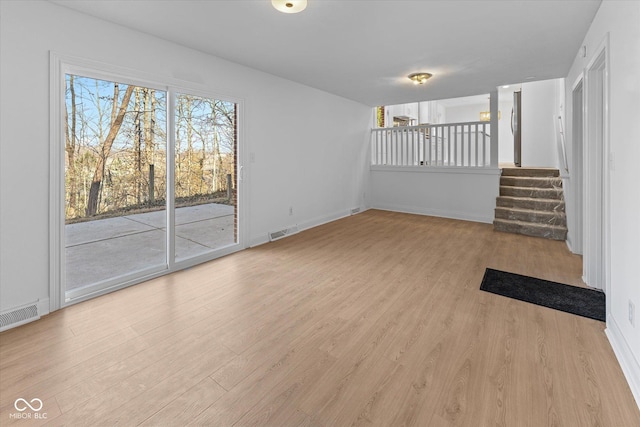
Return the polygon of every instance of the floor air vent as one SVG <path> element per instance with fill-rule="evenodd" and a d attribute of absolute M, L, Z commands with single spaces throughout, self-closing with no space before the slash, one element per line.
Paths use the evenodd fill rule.
<path fill-rule="evenodd" d="M 35 320 L 39 319 L 37 303 L 33 303 L 28 305 L 6 312 L 0 314 L 0 332 Z"/>
<path fill-rule="evenodd" d="M 283 238 L 290 235 L 295 234 L 298 232 L 298 228 L 299 227 L 296 226 L 289 228 L 269 233 L 269 240 L 271 241 L 275 241 Z"/>

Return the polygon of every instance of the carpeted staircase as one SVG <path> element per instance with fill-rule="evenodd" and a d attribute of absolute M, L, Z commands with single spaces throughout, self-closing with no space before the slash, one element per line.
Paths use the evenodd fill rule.
<path fill-rule="evenodd" d="M 561 179 L 558 170 L 543 168 L 503 168 L 500 183 L 500 193 L 496 203 L 494 226 L 494 230 L 559 240 L 566 240 L 567 230 L 565 208 Z"/>

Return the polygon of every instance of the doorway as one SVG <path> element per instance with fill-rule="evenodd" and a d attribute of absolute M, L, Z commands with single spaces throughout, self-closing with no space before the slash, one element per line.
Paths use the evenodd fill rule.
<path fill-rule="evenodd" d="M 198 264 L 241 249 L 239 197 L 241 193 L 238 169 L 240 103 L 236 101 L 184 90 L 122 78 L 113 79 L 100 73 L 61 64 L 59 95 L 62 112 L 58 112 L 60 141 L 54 162 L 60 162 L 53 189 L 60 201 L 61 208 L 56 218 L 58 234 L 54 233 L 58 265 L 55 286 L 59 297 L 58 306 L 52 303 L 52 310 L 152 278 Z"/>
<path fill-rule="evenodd" d="M 608 283 L 608 261 L 609 251 L 608 214 L 609 210 L 608 189 L 608 94 L 607 40 L 605 40 L 586 68 L 585 79 L 585 97 L 586 112 L 585 117 L 586 145 L 584 179 L 585 208 L 584 213 L 584 246 L 583 269 L 585 276 L 585 281 L 589 286 L 607 291 Z"/>

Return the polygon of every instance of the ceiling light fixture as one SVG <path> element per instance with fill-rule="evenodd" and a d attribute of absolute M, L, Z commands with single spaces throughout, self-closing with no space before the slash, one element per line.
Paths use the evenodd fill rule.
<path fill-rule="evenodd" d="M 271 2 L 274 8 L 281 12 L 286 13 L 297 13 L 302 11 L 306 8 L 307 4 L 307 0 L 272 0 Z"/>
<path fill-rule="evenodd" d="M 421 72 L 419 73 L 413 73 L 408 76 L 409 79 L 412 80 L 415 85 L 422 84 L 426 83 L 427 80 L 432 77 L 432 74 L 428 73 Z"/>

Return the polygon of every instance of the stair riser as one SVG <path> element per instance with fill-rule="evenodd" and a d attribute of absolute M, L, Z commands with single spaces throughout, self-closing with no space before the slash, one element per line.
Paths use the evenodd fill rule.
<path fill-rule="evenodd" d="M 494 221 L 494 229 L 498 231 L 520 234 L 530 236 L 565 241 L 567 233 L 566 229 L 545 228 L 537 227 L 533 227 L 526 225 L 518 224 L 502 223 L 498 221 Z"/>
<path fill-rule="evenodd" d="M 556 169 L 539 169 L 517 168 L 502 168 L 502 176 L 515 176 L 538 177 L 559 177 L 559 171 Z"/>
<path fill-rule="evenodd" d="M 525 209 L 529 209 L 543 211 L 549 211 L 564 212 L 565 208 L 565 202 L 561 200 L 554 200 L 550 201 L 546 200 L 524 199 L 514 199 L 507 197 L 501 197 L 503 196 L 497 198 L 496 203 L 498 207 Z"/>
<path fill-rule="evenodd" d="M 495 219 L 502 219 L 522 221 L 533 223 L 566 227 L 566 216 L 562 213 L 558 212 L 526 211 L 528 212 L 517 211 L 501 208 L 496 208 L 495 213 Z"/>
<path fill-rule="evenodd" d="M 562 180 L 559 178 L 532 178 L 524 177 L 502 176 L 500 179 L 500 185 L 503 186 L 526 187 L 547 188 L 555 188 L 562 189 Z"/>
<path fill-rule="evenodd" d="M 562 200 L 563 196 L 563 193 L 562 189 L 548 188 L 540 188 L 520 187 L 500 186 L 500 196 L 523 197 L 538 198 L 549 199 L 553 199 Z"/>

